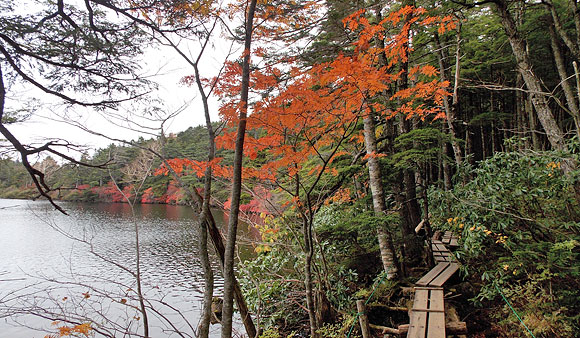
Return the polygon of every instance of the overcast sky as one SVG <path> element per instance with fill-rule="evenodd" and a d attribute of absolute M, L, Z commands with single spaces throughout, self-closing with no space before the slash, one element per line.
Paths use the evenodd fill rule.
<path fill-rule="evenodd" d="M 148 49 L 143 57 L 143 72 L 159 85 L 158 90 L 151 94 L 160 99 L 160 105 L 165 112 L 172 113 L 187 105 L 183 111 L 165 124 L 165 131 L 176 133 L 193 126 L 197 126 L 205 123 L 201 102 L 196 88 L 184 86 L 178 82 L 184 76 L 192 74 L 191 68 L 171 49 L 166 47 Z M 65 113 L 64 108 L 57 104 L 58 100 L 33 88 L 13 86 L 12 91 L 8 93 L 8 104 L 16 108 L 22 102 L 21 98 L 28 97 L 34 97 L 43 103 L 32 117 L 25 123 L 10 125 L 9 129 L 24 143 L 38 142 L 43 143 L 48 138 L 58 138 L 65 139 L 73 143 L 85 145 L 92 148 L 104 147 L 112 142 L 108 139 L 93 135 L 63 122 L 57 122 Z M 114 138 L 129 140 L 142 136 L 147 139 L 153 136 L 116 126 L 95 112 L 81 107 L 76 107 L 65 112 L 74 122 L 81 124 L 90 129 Z M 220 43 L 218 37 L 215 45 L 205 53 L 201 68 L 202 76 L 207 77 L 215 76 L 227 53 L 228 43 Z M 124 115 L 130 112 L 137 113 L 146 106 L 136 107 L 132 104 L 127 104 L 122 109 L 110 113 Z M 210 107 L 214 122 L 218 119 L 218 103 L 216 98 L 211 98 Z M 153 127 L 159 127 L 159 123 L 141 120 L 133 116 L 130 120 Z M 195 45 L 190 47 L 195 50 Z"/>
<path fill-rule="evenodd" d="M 147 71 L 150 74 L 160 73 L 150 78 L 159 84 L 158 90 L 153 94 L 161 100 L 161 107 L 168 113 L 176 112 L 186 105 L 187 107 L 178 115 L 166 123 L 166 132 L 177 132 L 205 123 L 201 102 L 197 93 L 197 88 L 184 86 L 178 82 L 183 76 L 192 74 L 189 68 L 180 58 L 173 57 L 171 51 L 165 50 L 151 50 L 145 55 Z M 93 147 L 103 147 L 112 142 L 105 138 L 92 135 L 68 124 L 54 121 L 62 118 L 58 115 L 65 114 L 62 106 L 51 104 L 41 105 L 37 113 L 24 123 L 9 126 L 13 133 L 24 142 L 41 142 L 47 138 L 63 138 L 75 143 L 83 144 Z M 135 132 L 125 128 L 121 128 L 107 121 L 100 115 L 92 110 L 79 107 L 69 108 L 69 114 L 74 122 L 78 122 L 95 131 L 106 134 L 113 138 L 132 139 L 142 136 L 146 138 L 151 138 L 147 134 Z M 38 95 L 42 101 L 47 102 L 56 101 L 45 94 L 40 94 L 37 90 L 28 89 L 19 92 L 25 95 Z M 212 98 L 211 103 L 212 119 L 217 120 L 218 103 L 216 98 Z M 126 115 L 132 105 L 128 105 L 124 108 L 114 112 L 120 115 Z M 152 128 L 159 127 L 159 123 L 149 122 L 146 124 Z M 206 68 L 207 76 L 214 75 L 215 70 Z M 143 123 L 145 122 L 132 117 L 135 122 Z"/>

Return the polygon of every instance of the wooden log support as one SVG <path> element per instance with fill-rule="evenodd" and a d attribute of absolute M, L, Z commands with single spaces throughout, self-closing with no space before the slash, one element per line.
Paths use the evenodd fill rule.
<path fill-rule="evenodd" d="M 436 230 L 433 235 L 432 238 L 432 240 L 440 240 L 443 234 L 442 234 L 440 230 Z"/>
<path fill-rule="evenodd" d="M 466 323 L 459 321 L 454 322 L 449 322 L 445 324 L 445 330 L 446 334 L 451 335 L 464 335 L 468 333 Z M 408 332 L 409 332 L 410 324 L 405 324 L 398 326 L 399 336 L 403 337 L 407 336 Z M 384 332 L 386 333 L 397 334 L 394 332 Z"/>
<path fill-rule="evenodd" d="M 369 324 L 372 329 L 377 330 L 381 330 L 383 334 L 387 334 L 398 335 L 400 334 L 400 331 L 397 329 L 379 325 L 371 324 Z"/>
<path fill-rule="evenodd" d="M 371 336 L 369 323 L 367 314 L 366 313 L 366 308 L 364 300 L 357 300 L 356 302 L 358 314 L 359 314 L 359 322 L 361 326 L 361 330 L 363 338 L 370 338 Z"/>

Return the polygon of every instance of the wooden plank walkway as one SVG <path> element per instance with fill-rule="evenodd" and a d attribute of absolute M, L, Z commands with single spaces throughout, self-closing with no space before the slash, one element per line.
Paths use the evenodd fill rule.
<path fill-rule="evenodd" d="M 447 262 L 442 262 L 438 264 L 418 281 L 415 285 L 421 286 L 442 287 L 445 282 L 459 269 L 459 264 L 455 263 Z"/>
<path fill-rule="evenodd" d="M 453 256 L 446 245 L 457 244 L 457 239 L 453 236 L 451 232 L 446 232 L 440 241 L 434 239 L 432 242 L 433 255 L 437 265 L 425 275 L 416 283 L 413 307 L 410 312 L 410 319 L 409 330 L 407 334 L 407 338 L 446 338 L 445 325 L 444 298 L 443 285 L 459 268 L 459 264 L 455 262 Z"/>
<path fill-rule="evenodd" d="M 443 235 L 441 239 L 441 242 L 446 245 L 450 247 L 457 247 L 458 245 L 458 239 L 454 236 L 453 235 L 451 231 L 446 231 Z"/>

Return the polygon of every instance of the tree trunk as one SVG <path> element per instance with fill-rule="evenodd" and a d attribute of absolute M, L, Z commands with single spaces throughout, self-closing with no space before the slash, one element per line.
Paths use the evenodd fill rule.
<path fill-rule="evenodd" d="M 553 22 L 553 26 L 549 27 L 556 33 L 560 36 L 575 58 L 580 61 L 580 31 L 577 30 L 580 29 L 580 14 L 577 7 L 576 1 L 570 0 L 569 2 L 572 8 L 570 12 L 573 16 L 577 31 L 576 42 L 571 38 L 566 31 L 561 22 L 554 5 L 551 1 L 545 0 L 541 2 L 544 3 L 548 9 L 551 15 Z"/>
<path fill-rule="evenodd" d="M 140 254 L 141 250 L 140 249 L 139 226 L 136 216 L 134 208 L 134 203 L 130 201 L 128 197 L 124 195 L 120 187 L 115 183 L 115 185 L 117 188 L 125 198 L 130 207 L 131 211 L 132 219 L 134 224 L 135 240 L 135 254 L 136 262 L 135 260 L 136 268 L 135 277 L 136 281 L 139 306 L 143 321 L 143 331 L 144 338 L 149 338 L 149 324 L 148 315 L 145 304 L 144 294 L 142 288 Z"/>
<path fill-rule="evenodd" d="M 557 123 L 549 106 L 545 95 L 544 95 L 540 80 L 535 74 L 532 69 L 532 65 L 525 47 L 524 41 L 520 36 L 513 18 L 509 12 L 505 1 L 496 1 L 494 3 L 501 20 L 502 25 L 507 35 L 515 57 L 517 62 L 518 70 L 522 76 L 527 87 L 539 120 L 547 135 L 547 137 L 553 149 L 562 151 L 566 149 L 564 135 Z"/>
<path fill-rule="evenodd" d="M 526 110 L 526 95 L 520 90 L 516 90 L 516 113 L 517 129 L 517 133 L 518 137 L 526 136 L 528 128 Z M 522 89 L 524 85 L 522 76 L 518 73 L 516 77 L 516 86 L 518 89 Z M 526 137 L 522 148 L 529 149 L 531 146 L 530 139 Z"/>
<path fill-rule="evenodd" d="M 248 10 L 246 15 L 244 49 L 242 69 L 241 96 L 240 94 L 241 105 L 240 109 L 235 148 L 234 163 L 232 186 L 230 215 L 229 217 L 224 262 L 224 299 L 222 311 L 222 325 L 221 338 L 231 338 L 232 334 L 233 298 L 235 281 L 234 268 L 234 256 L 236 241 L 241 191 L 243 149 L 246 127 L 249 92 L 251 44 L 253 28 L 253 21 L 257 0 L 250 0 Z"/>
<path fill-rule="evenodd" d="M 406 209 L 404 212 L 408 213 L 408 216 L 411 222 L 410 226 L 413 230 L 421 221 L 421 209 L 417 200 L 416 183 L 415 175 L 413 171 L 407 169 L 403 169 L 403 184 L 405 199 L 404 208 Z M 399 116 L 399 131 L 401 135 L 409 132 L 410 128 L 409 121 L 406 120 L 404 116 Z"/>
<path fill-rule="evenodd" d="M 410 172 L 402 170 L 406 173 L 402 175 L 403 179 L 398 179 L 394 182 L 392 188 L 395 193 L 395 198 L 397 202 L 401 207 L 402 220 L 400 226 L 403 237 L 403 245 L 404 247 L 402 251 L 405 255 L 403 260 L 405 263 L 414 261 L 420 259 L 421 246 L 414 232 L 414 228 L 420 221 L 419 209 L 415 198 L 409 199 L 407 196 L 412 194 L 415 188 L 415 182 Z M 391 133 L 389 140 L 391 141 L 389 148 L 389 153 L 394 153 L 394 147 L 393 142 L 396 135 L 395 127 L 393 122 L 388 120 L 385 130 Z M 398 82 L 399 87 L 408 85 L 408 63 L 403 63 L 401 67 L 403 71 L 401 78 Z M 379 55 L 379 64 L 384 66 L 387 65 L 387 58 L 384 52 Z M 385 45 L 384 40 L 380 39 L 377 43 L 380 49 L 384 51 Z M 375 12 L 378 21 L 382 20 L 382 14 L 379 7 Z M 403 5 L 407 5 L 414 6 L 414 1 L 410 0 L 404 0 Z M 401 116 L 399 116 L 401 123 L 409 123 Z M 405 22 L 409 21 L 411 17 L 407 16 Z M 403 272 L 405 271 L 403 265 L 400 265 Z M 395 253 L 394 246 L 391 251 Z M 387 98 L 388 94 L 383 94 Z M 374 120 L 372 125 L 374 130 Z M 404 185 L 400 185 L 402 180 Z M 382 202 L 384 205 L 384 198 Z"/>
<path fill-rule="evenodd" d="M 457 140 L 457 135 L 454 124 L 458 101 L 458 92 L 460 68 L 460 53 L 461 31 L 460 29 L 461 25 L 459 24 L 457 32 L 457 43 L 456 58 L 454 82 L 453 90 L 452 103 L 449 103 L 449 98 L 445 97 L 443 101 L 445 112 L 445 119 L 449 133 L 452 138 L 451 143 L 455 159 L 456 165 L 460 167 L 462 160 L 461 149 Z M 435 41 L 437 45 L 438 55 L 438 60 L 440 71 L 440 75 L 441 81 L 448 81 L 447 71 L 448 65 L 446 61 L 448 56 L 440 40 L 439 34 L 435 33 Z"/>
<path fill-rule="evenodd" d="M 569 0 L 569 2 L 575 25 L 576 31 L 576 44 L 579 48 L 580 46 L 580 11 L 578 7 L 577 0 Z"/>
<path fill-rule="evenodd" d="M 374 116 L 371 112 L 363 118 L 366 152 L 368 157 L 367 166 L 369 173 L 369 183 L 372 195 L 373 205 L 373 209 L 376 216 L 380 217 L 386 215 L 387 210 L 384 199 L 384 192 L 381 180 L 380 164 L 378 160 L 375 133 Z M 398 269 L 398 264 L 390 232 L 385 229 L 382 223 L 377 228 L 377 234 L 382 263 L 388 279 L 393 279 L 397 277 Z"/>
<path fill-rule="evenodd" d="M 534 114 L 533 107 L 530 97 L 528 93 L 524 102 L 525 106 L 525 110 L 527 114 L 528 120 L 528 128 L 530 131 L 532 142 L 532 146 L 534 150 L 541 150 L 542 148 L 541 144 L 537 130 L 536 115 Z"/>
<path fill-rule="evenodd" d="M 316 315 L 313 290 L 312 271 L 312 262 L 314 251 L 312 232 L 312 225 L 308 217 L 307 217 L 302 210 L 303 233 L 303 237 L 305 245 L 305 263 L 304 270 L 305 276 L 304 282 L 305 286 L 306 298 L 310 327 L 310 337 L 314 338 L 318 337 L 318 325 Z"/>
<path fill-rule="evenodd" d="M 247 305 L 243 296 L 238 281 L 234 278 L 234 283 L 233 287 L 234 297 L 243 322 L 244 326 L 249 337 L 257 337 L 257 330 L 249 313 Z M 211 211 L 208 211 L 205 221 L 207 231 L 208 231 L 216 252 L 220 261 L 220 265 L 224 270 L 225 254 L 225 249 L 224 240 L 218 227 Z M 186 192 L 192 201 L 189 205 L 194 212 L 201 213 L 203 202 L 202 196 L 188 185 L 184 183 L 176 172 L 171 169 L 171 167 L 163 155 L 156 153 L 156 154 L 165 164 L 169 169 L 173 177 Z"/>
<path fill-rule="evenodd" d="M 412 221 L 412 227 L 414 228 L 421 220 L 421 214 L 420 207 L 417 201 L 416 192 L 416 182 L 414 174 L 411 170 L 404 170 L 403 174 L 403 178 L 406 201 L 405 205 Z M 407 60 L 401 64 L 402 73 L 397 83 L 399 91 L 400 90 L 408 88 L 409 82 L 408 76 L 409 70 L 409 64 Z M 404 116 L 400 115 L 399 114 L 400 122 L 399 126 L 401 135 L 409 132 L 411 129 L 409 122 Z M 414 6 L 416 5 L 414 0 L 404 0 L 402 4 L 405 6 Z M 406 31 L 406 48 L 408 48 L 410 41 L 409 36 L 410 32 Z M 409 14 L 404 19 L 405 23 L 409 23 L 410 18 Z"/>
<path fill-rule="evenodd" d="M 573 118 L 575 125 L 576 129 L 576 133 L 580 138 L 580 112 L 575 98 L 574 91 L 570 85 L 564 61 L 558 41 L 556 33 L 554 27 L 551 25 L 549 25 L 550 36 L 552 49 L 556 66 L 560 79 L 567 103 L 568 108 L 570 113 Z"/>
<path fill-rule="evenodd" d="M 440 160 L 442 168 L 438 170 L 442 171 L 443 172 L 439 174 L 440 177 L 442 173 L 444 186 L 445 191 L 449 191 L 453 188 L 452 181 L 452 172 L 451 167 L 449 163 L 446 159 L 447 154 L 449 145 L 445 142 L 443 142 L 441 146 L 442 150 L 442 155 Z M 445 129 L 445 125 L 442 125 L 442 128 Z"/>
<path fill-rule="evenodd" d="M 200 262 L 202 266 L 204 284 L 203 307 L 200 320 L 198 336 L 201 338 L 208 338 L 212 314 L 212 306 L 214 283 L 214 277 L 208 250 L 208 237 L 206 221 L 210 212 L 211 186 L 212 180 L 212 169 L 210 164 L 205 171 L 204 186 L 204 196 L 198 223 L 198 230 L 199 238 L 198 246 L 200 253 Z M 197 64 L 194 67 L 196 83 L 202 99 L 209 140 L 208 149 L 208 162 L 211 163 L 215 157 L 215 135 L 211 121 L 208 102 L 201 80 Z"/>
<path fill-rule="evenodd" d="M 242 293 L 241 288 L 236 278 L 234 278 L 233 292 L 237 307 L 244 325 L 248 337 L 256 337 L 258 332 L 249 313 L 248 308 Z M 207 228 L 221 263 L 222 269 L 223 269 L 225 258 L 225 248 L 222 236 L 218 228 L 211 212 L 208 215 L 207 224 Z"/>

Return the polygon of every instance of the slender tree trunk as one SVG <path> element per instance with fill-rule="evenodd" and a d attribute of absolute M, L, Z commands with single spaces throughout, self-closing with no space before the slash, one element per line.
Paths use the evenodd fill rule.
<path fill-rule="evenodd" d="M 577 30 L 580 29 L 580 14 L 578 11 L 577 5 L 575 1 L 571 0 L 569 2 L 572 8 L 570 12 L 573 16 L 577 32 L 576 41 L 571 37 L 569 35 L 566 30 L 563 26 L 560 19 L 555 7 L 551 0 L 542 1 L 546 6 L 552 17 L 553 23 L 551 27 L 561 38 L 572 53 L 576 59 L 580 61 L 580 31 Z"/>
<path fill-rule="evenodd" d="M 4 84 L 3 77 L 2 65 L 0 62 L 0 126 L 3 130 L 4 127 L 3 122 L 5 103 L 6 95 L 6 89 Z M 4 135 L 4 133 L 1 134 Z"/>
<path fill-rule="evenodd" d="M 212 306 L 214 283 L 214 276 L 209 257 L 207 219 L 210 212 L 211 189 L 212 177 L 212 169 L 211 164 L 215 157 L 215 135 L 209 113 L 209 107 L 207 97 L 205 93 L 197 65 L 197 62 L 194 67 L 196 82 L 199 91 L 201 95 L 204 111 L 207 131 L 209 139 L 208 150 L 208 160 L 209 164 L 205 172 L 204 185 L 204 196 L 198 223 L 198 246 L 200 253 L 200 261 L 202 266 L 204 281 L 203 307 L 200 320 L 198 336 L 201 338 L 208 338 L 212 313 L 211 304 Z"/>
<path fill-rule="evenodd" d="M 485 139 L 485 128 L 482 124 L 480 127 L 480 138 L 482 154 L 482 159 L 484 160 L 488 157 L 486 148 L 487 150 Z"/>
<path fill-rule="evenodd" d="M 224 240 L 211 211 L 208 211 L 205 221 L 205 225 L 217 254 L 220 261 L 220 266 L 224 269 L 225 255 L 225 249 Z M 249 337 L 257 337 L 257 330 L 250 315 L 238 281 L 234 277 L 234 283 L 233 287 L 234 297 L 243 322 L 244 326 Z M 201 213 L 203 202 L 203 198 L 197 191 L 192 189 L 189 185 L 185 184 L 177 174 L 171 170 L 171 166 L 166 162 L 165 157 L 159 154 L 156 154 L 165 164 L 169 168 L 173 177 L 186 192 L 193 201 L 189 205 L 194 212 Z"/>
<path fill-rule="evenodd" d="M 517 98 L 519 94 L 519 107 L 520 125 L 520 129 L 521 135 L 525 136 L 525 140 L 524 143 L 525 149 L 530 149 L 533 145 L 533 140 L 527 136 L 530 129 L 529 119 L 532 113 L 528 113 L 528 103 L 531 110 L 531 103 L 528 99 L 528 95 L 523 91 L 525 87 L 525 83 L 523 77 L 519 71 L 516 76 L 516 87 L 520 89 L 516 94 Z M 526 7 L 524 3 L 518 3 L 515 9 L 514 14 L 514 19 L 518 28 L 523 24 L 523 22 Z M 527 41 L 526 44 L 526 49 L 527 47 Z M 533 131 L 530 132 L 533 134 Z"/>
<path fill-rule="evenodd" d="M 449 163 L 446 159 L 446 158 L 448 151 L 448 143 L 446 142 L 442 142 L 441 147 L 442 151 L 441 151 L 443 156 L 440 156 L 440 162 L 442 167 L 440 170 L 443 177 L 444 188 L 447 192 L 453 188 L 451 177 L 452 179 L 452 172 L 451 167 Z M 442 125 L 442 128 L 445 129 L 445 125 Z"/>
<path fill-rule="evenodd" d="M 568 108 L 570 113 L 573 118 L 575 125 L 576 129 L 576 133 L 580 138 L 580 111 L 576 101 L 574 91 L 569 82 L 569 81 L 560 47 L 554 27 L 551 25 L 549 25 L 550 36 L 552 49 L 556 66 L 560 79 L 567 103 Z"/>
<path fill-rule="evenodd" d="M 312 233 L 312 225 L 308 217 L 301 210 L 302 217 L 303 237 L 305 245 L 305 261 L 304 272 L 305 274 L 304 279 L 306 298 L 310 327 L 310 336 L 313 338 L 318 338 L 318 323 L 316 317 L 316 311 L 314 301 L 312 269 L 312 261 L 314 253 L 314 249 Z"/>
<path fill-rule="evenodd" d="M 534 106 L 539 120 L 547 135 L 547 137 L 553 149 L 558 150 L 565 150 L 566 146 L 563 132 L 558 125 L 549 106 L 545 95 L 544 95 L 540 80 L 535 74 L 532 69 L 532 65 L 525 47 L 524 41 L 517 30 L 516 24 L 512 16 L 509 12 L 506 1 L 501 0 L 494 2 L 495 6 L 500 17 L 502 25 L 507 35 L 515 57 L 517 62 L 518 70 L 522 76 L 528 89 L 531 100 Z"/>
<path fill-rule="evenodd" d="M 497 150 L 497 135 L 495 122 L 492 119 L 490 129 L 491 127 L 491 143 L 492 147 L 491 152 L 491 156 L 493 156 Z"/>
<path fill-rule="evenodd" d="M 425 164 L 421 167 L 423 167 L 423 173 L 422 177 L 420 181 L 422 187 L 421 191 L 423 202 L 424 226 L 427 236 L 427 251 L 429 255 L 429 265 L 433 266 L 434 264 L 433 253 L 431 247 L 431 240 L 433 235 L 430 223 L 429 216 L 429 208 L 427 191 L 429 182 L 427 172 L 427 165 Z M 418 176 L 421 177 L 421 175 Z"/>
<path fill-rule="evenodd" d="M 576 61 L 573 61 L 572 63 L 574 71 L 574 76 L 576 80 L 576 84 L 577 94 L 578 99 L 580 102 L 580 73 L 578 69 L 578 66 Z"/>
<path fill-rule="evenodd" d="M 401 251 L 403 260 L 399 264 L 402 273 L 406 272 L 405 265 L 409 264 L 413 266 L 421 260 L 422 244 L 414 231 L 416 226 L 420 221 L 417 216 L 417 212 L 411 211 L 410 207 L 411 203 L 407 200 L 405 188 L 405 182 L 403 170 L 397 170 L 396 175 L 392 182 L 391 188 L 393 192 L 395 200 L 400 211 L 401 217 L 400 227 L 403 238 L 403 248 Z M 384 153 L 395 153 L 394 142 L 397 132 L 393 119 L 387 121 L 384 129 L 387 142 Z M 414 179 L 412 184 L 415 184 Z"/>
<path fill-rule="evenodd" d="M 403 178 L 406 201 L 406 207 L 412 222 L 413 229 L 421 220 L 421 211 L 417 200 L 416 187 L 416 181 L 414 173 L 410 170 L 403 170 Z M 408 88 L 409 82 L 408 78 L 409 68 L 409 61 L 401 63 L 401 67 L 402 73 L 398 81 L 398 88 L 399 90 Z M 409 132 L 411 128 L 409 121 L 403 116 L 399 116 L 400 121 L 399 126 L 401 135 Z M 404 0 L 402 5 L 414 6 L 416 5 L 414 0 Z M 410 47 L 409 31 L 407 31 L 406 48 Z M 407 15 L 404 20 L 405 22 L 409 22 L 411 16 Z"/>
<path fill-rule="evenodd" d="M 409 228 L 414 228 L 419 221 L 415 221 L 415 216 L 407 199 L 400 196 L 396 196 L 400 201 L 403 208 L 403 216 L 405 220 L 400 223 L 404 239 L 404 242 L 407 247 L 406 253 L 412 256 L 418 252 L 418 247 L 415 242 L 415 236 L 409 236 Z M 391 235 L 386 229 L 379 227 L 377 230 L 377 234 L 381 252 L 381 257 L 384 267 L 391 264 L 389 262 L 389 255 L 392 255 L 395 267 L 398 265 L 396 253 L 392 240 Z M 376 142 L 374 121 L 372 111 L 369 115 L 363 120 L 364 126 L 365 142 L 367 149 L 367 154 L 369 154 L 369 145 L 372 147 L 370 153 L 376 153 Z M 375 208 L 375 214 L 386 212 L 383 188 L 380 178 L 380 167 L 376 158 L 375 159 L 376 163 L 368 161 L 368 165 L 376 165 L 376 174 L 378 177 L 375 187 L 380 190 L 380 197 L 375 198 L 375 192 L 371 189 L 373 196 L 373 208 Z M 383 66 L 387 64 L 387 58 L 384 52 L 379 55 L 379 64 Z M 377 6 L 375 12 L 378 20 L 382 20 L 381 6 Z M 378 38 L 377 45 L 379 49 L 384 50 L 385 46 L 384 40 Z M 375 201 L 381 203 L 382 207 L 379 206 L 378 213 L 375 205 Z M 403 74 L 405 84 L 407 74 Z M 388 127 L 392 127 L 392 122 L 388 122 Z M 399 183 L 395 182 L 394 191 Z M 373 138 L 367 142 L 367 136 Z M 413 5 L 408 0 L 406 5 Z M 407 64 L 402 66 L 406 71 Z M 369 175 L 371 171 L 371 167 L 369 166 Z M 398 270 L 393 272 L 397 274 Z M 387 97 L 387 92 L 384 96 Z M 394 137 L 394 131 L 392 136 Z"/>
<path fill-rule="evenodd" d="M 520 90 L 516 90 L 516 112 L 517 130 L 517 134 L 519 138 L 527 134 L 527 128 L 526 103 L 526 95 Z M 524 85 L 522 76 L 518 72 L 516 79 L 516 87 L 519 89 L 523 88 Z M 529 149 L 530 147 L 530 140 L 526 136 L 523 146 L 524 148 Z"/>
<path fill-rule="evenodd" d="M 249 91 L 251 46 L 253 27 L 253 21 L 257 0 L 250 0 L 248 10 L 246 14 L 244 54 L 243 58 L 241 92 L 240 98 L 241 102 L 237 132 L 235 150 L 232 188 L 231 197 L 231 206 L 229 219 L 224 261 L 224 299 L 222 311 L 222 327 L 221 338 L 231 338 L 232 334 L 233 304 L 233 298 L 235 281 L 234 268 L 234 256 L 236 241 L 241 191 L 243 148 L 246 128 Z"/>
<path fill-rule="evenodd" d="M 468 125 L 465 129 L 465 144 L 466 142 L 465 149 L 465 156 L 469 161 L 470 164 L 473 164 L 473 157 L 475 156 L 468 156 L 473 154 L 473 142 L 471 136 L 470 128 Z"/>
<path fill-rule="evenodd" d="M 145 299 L 142 286 L 141 261 L 140 239 L 139 224 L 138 224 L 134 206 L 135 204 L 135 200 L 131 200 L 130 196 L 126 195 L 117 183 L 110 170 L 109 173 L 110 177 L 116 188 L 128 205 L 129 205 L 134 228 L 135 240 L 135 265 L 136 263 L 135 278 L 140 311 L 143 321 L 143 338 L 149 338 L 149 325 L 147 309 L 145 303 Z M 141 179 L 141 183 L 139 188 L 135 190 L 135 197 L 137 196 L 139 191 L 149 174 L 152 167 L 152 161 L 151 161 Z"/>
<path fill-rule="evenodd" d="M 377 152 L 375 132 L 374 117 L 371 112 L 363 118 L 366 152 L 368 157 L 367 166 L 369 173 L 369 183 L 372 195 L 374 214 L 379 217 L 385 216 L 387 211 L 384 199 L 384 193 L 381 178 L 380 165 L 377 156 Z M 382 223 L 377 228 L 377 234 L 382 263 L 388 279 L 393 279 L 397 277 L 398 269 L 398 263 L 393 243 L 390 232 L 385 229 Z"/>
<path fill-rule="evenodd" d="M 577 0 L 569 0 L 569 3 L 573 17 L 575 25 L 576 31 L 576 45 L 580 47 L 580 10 L 578 7 Z"/>
<path fill-rule="evenodd" d="M 528 130 L 530 130 L 531 137 L 532 141 L 532 145 L 533 149 L 537 150 L 541 150 L 541 144 L 539 136 L 537 130 L 537 126 L 536 115 L 534 114 L 533 105 L 530 97 L 527 93 L 524 103 L 528 119 Z"/>
<path fill-rule="evenodd" d="M 139 226 L 137 222 L 133 203 L 129 202 L 130 207 L 134 224 L 135 234 L 136 266 L 136 275 L 135 275 L 137 287 L 137 291 L 140 307 L 140 311 L 143 318 L 144 338 L 149 338 L 149 327 L 148 316 L 145 305 L 142 287 L 141 275 L 140 258 L 140 247 L 139 230 Z M 121 191 L 118 185 L 117 188 Z"/>
<path fill-rule="evenodd" d="M 462 162 L 462 156 L 460 147 L 457 139 L 457 135 L 454 124 L 456 112 L 458 104 L 458 92 L 460 68 L 460 54 L 461 30 L 458 28 L 457 33 L 457 44 L 454 81 L 453 90 L 452 103 L 450 104 L 448 96 L 444 98 L 445 119 L 449 133 L 452 138 L 451 143 L 455 159 L 456 165 L 460 166 Z M 448 66 L 447 57 L 443 44 L 441 43 L 439 35 L 435 32 L 435 39 L 438 51 L 438 60 L 440 71 L 440 77 L 442 81 L 448 81 L 447 70 Z M 460 23 L 458 27 L 460 27 L 461 27 Z"/>

